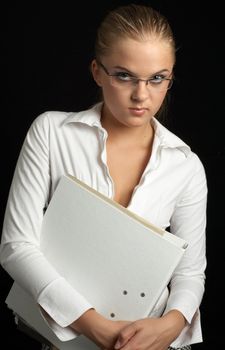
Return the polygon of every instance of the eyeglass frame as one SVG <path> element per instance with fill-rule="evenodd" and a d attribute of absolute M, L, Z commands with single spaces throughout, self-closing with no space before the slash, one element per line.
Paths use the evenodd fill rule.
<path fill-rule="evenodd" d="M 155 80 L 152 78 L 146 79 L 142 79 L 131 75 L 129 78 L 130 79 L 129 82 L 131 82 L 135 85 L 136 85 L 140 82 L 138 81 L 142 81 L 146 83 L 146 87 L 152 81 L 150 80 Z M 118 73 L 109 73 L 108 69 L 98 60 L 96 60 L 97 64 L 101 67 L 106 74 L 111 77 L 118 77 Z M 167 91 L 172 87 L 174 79 L 174 77 L 170 78 L 162 78 L 161 82 L 166 80 L 171 82 L 167 85 L 170 86 L 166 89 L 161 91 Z M 124 82 L 126 82 L 125 80 Z"/>

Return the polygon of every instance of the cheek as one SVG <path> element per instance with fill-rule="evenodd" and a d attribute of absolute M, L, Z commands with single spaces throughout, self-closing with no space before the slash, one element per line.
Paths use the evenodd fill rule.
<path fill-rule="evenodd" d="M 102 91 L 105 103 L 110 105 L 113 104 L 117 105 L 121 103 L 120 102 L 122 103 L 128 99 L 129 99 L 129 95 L 127 91 L 123 90 L 122 91 L 114 88 L 114 87 L 107 85 L 105 85 L 102 89 Z"/>
<path fill-rule="evenodd" d="M 153 106 L 154 110 L 154 114 L 157 113 L 157 112 L 160 108 L 166 96 L 166 93 L 164 92 L 162 93 L 160 93 L 154 96 L 154 99 L 152 99 L 152 103 L 154 100 Z"/>

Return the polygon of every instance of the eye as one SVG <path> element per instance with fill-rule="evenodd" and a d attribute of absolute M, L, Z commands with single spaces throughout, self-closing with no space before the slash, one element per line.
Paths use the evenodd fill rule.
<path fill-rule="evenodd" d="M 164 75 L 157 75 L 153 76 L 153 77 L 149 79 L 149 82 L 152 84 L 159 84 L 163 82 L 166 78 Z"/>
<path fill-rule="evenodd" d="M 125 72 L 115 72 L 117 73 L 113 74 L 118 80 L 126 82 L 129 82 L 133 80 L 133 78 L 129 73 Z"/>

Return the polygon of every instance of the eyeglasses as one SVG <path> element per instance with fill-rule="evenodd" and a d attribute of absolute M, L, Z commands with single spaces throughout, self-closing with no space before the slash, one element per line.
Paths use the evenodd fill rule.
<path fill-rule="evenodd" d="M 148 79 L 143 79 L 136 77 L 125 71 L 120 71 L 113 73 L 109 73 L 108 69 L 99 61 L 97 61 L 98 64 L 110 78 L 111 85 L 117 88 L 125 89 L 127 88 L 131 88 L 135 86 L 141 81 L 145 82 L 146 86 L 147 87 L 149 91 L 162 92 L 164 92 L 170 89 L 173 83 L 173 78 L 168 78 L 161 74 L 157 74 L 154 76 Z"/>

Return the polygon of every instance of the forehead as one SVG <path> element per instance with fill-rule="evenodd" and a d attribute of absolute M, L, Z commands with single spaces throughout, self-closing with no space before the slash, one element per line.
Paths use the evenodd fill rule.
<path fill-rule="evenodd" d="M 121 66 L 125 67 L 134 72 L 142 70 L 144 72 L 158 71 L 164 69 L 172 70 L 174 63 L 174 55 L 173 50 L 171 46 L 167 41 L 156 38 L 150 38 L 148 39 L 139 41 L 132 39 L 121 39 L 114 43 L 111 48 L 106 57 L 107 63 L 113 66 Z"/>

